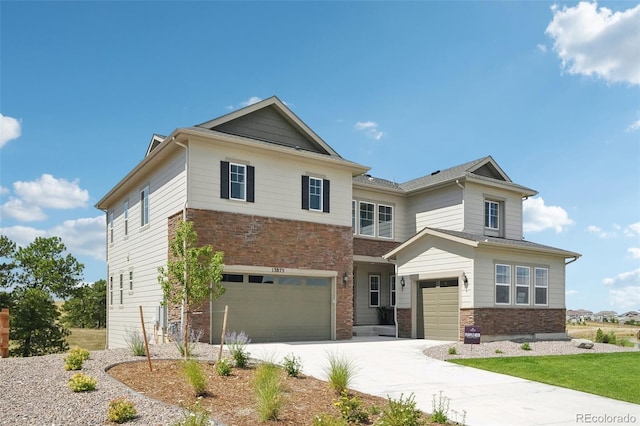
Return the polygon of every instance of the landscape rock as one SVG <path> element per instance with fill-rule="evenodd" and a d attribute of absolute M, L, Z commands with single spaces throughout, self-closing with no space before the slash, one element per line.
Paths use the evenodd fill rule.
<path fill-rule="evenodd" d="M 585 349 L 589 349 L 593 348 L 594 344 L 591 340 L 585 339 L 572 339 L 571 341 L 572 345 L 578 348 Z"/>

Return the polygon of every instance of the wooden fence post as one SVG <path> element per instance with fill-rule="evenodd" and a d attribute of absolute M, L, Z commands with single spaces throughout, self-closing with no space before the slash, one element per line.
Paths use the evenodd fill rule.
<path fill-rule="evenodd" d="M 9 339 L 9 309 L 5 308 L 0 312 L 0 357 L 4 358 L 8 357 Z"/>

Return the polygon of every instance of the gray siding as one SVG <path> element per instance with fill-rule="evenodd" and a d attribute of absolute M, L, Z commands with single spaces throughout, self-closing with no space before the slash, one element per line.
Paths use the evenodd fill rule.
<path fill-rule="evenodd" d="M 425 227 L 429 227 L 460 231 L 463 231 L 464 219 L 464 212 L 463 193 L 462 189 L 455 185 L 451 185 L 443 188 L 413 196 L 408 202 L 408 211 L 411 217 L 415 217 L 415 227 L 410 227 L 409 231 L 409 235 L 413 235 L 421 230 Z"/>

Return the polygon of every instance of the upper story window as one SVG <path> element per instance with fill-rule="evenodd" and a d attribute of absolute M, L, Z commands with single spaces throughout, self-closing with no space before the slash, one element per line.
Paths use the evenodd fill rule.
<path fill-rule="evenodd" d="M 548 274 L 549 270 L 547 268 L 543 268 L 535 267 L 535 305 L 548 305 Z"/>
<path fill-rule="evenodd" d="M 302 209 L 307 210 L 318 211 L 328 213 L 330 212 L 330 180 L 303 175 L 302 178 Z"/>
<path fill-rule="evenodd" d="M 236 163 L 231 163 L 227 161 L 220 161 L 220 190 L 221 198 L 237 200 L 250 202 L 254 202 L 255 196 L 255 167 Z"/>
<path fill-rule="evenodd" d="M 114 213 L 115 212 L 111 211 L 109 213 L 109 242 L 112 243 L 113 243 L 114 237 Z"/>
<path fill-rule="evenodd" d="M 146 226 L 149 222 L 149 187 L 148 185 L 143 188 L 140 193 L 141 219 L 141 226 Z"/>
<path fill-rule="evenodd" d="M 511 277 L 511 265 L 497 264 L 495 266 L 495 304 L 510 304 Z"/>
<path fill-rule="evenodd" d="M 393 238 L 393 207 L 379 204 L 378 209 L 378 233 L 379 237 L 386 238 Z"/>
<path fill-rule="evenodd" d="M 357 230 L 356 225 L 357 221 L 356 220 L 356 204 L 357 204 L 355 200 L 352 200 L 352 230 L 354 235 L 357 234 Z"/>
<path fill-rule="evenodd" d="M 124 219 L 124 235 L 127 236 L 128 234 L 128 224 L 129 200 L 125 200 L 124 205 L 124 211 L 123 215 Z"/>
<path fill-rule="evenodd" d="M 498 230 L 499 228 L 499 203 L 495 201 L 485 200 L 485 216 L 484 225 L 486 228 Z"/>
<path fill-rule="evenodd" d="M 363 202 L 361 201 L 359 204 L 359 217 L 360 221 L 359 226 L 359 234 L 367 236 L 375 236 L 375 222 L 374 218 L 375 212 L 375 206 L 373 203 Z"/>

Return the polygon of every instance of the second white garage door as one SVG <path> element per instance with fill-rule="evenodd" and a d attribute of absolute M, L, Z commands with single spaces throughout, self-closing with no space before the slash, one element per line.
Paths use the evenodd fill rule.
<path fill-rule="evenodd" d="M 446 280 L 420 281 L 422 309 L 422 315 L 417 319 L 422 322 L 422 330 L 425 339 L 442 340 L 448 340 L 455 341 L 459 340 L 459 306 L 458 283 L 458 279 L 450 279 Z"/>

